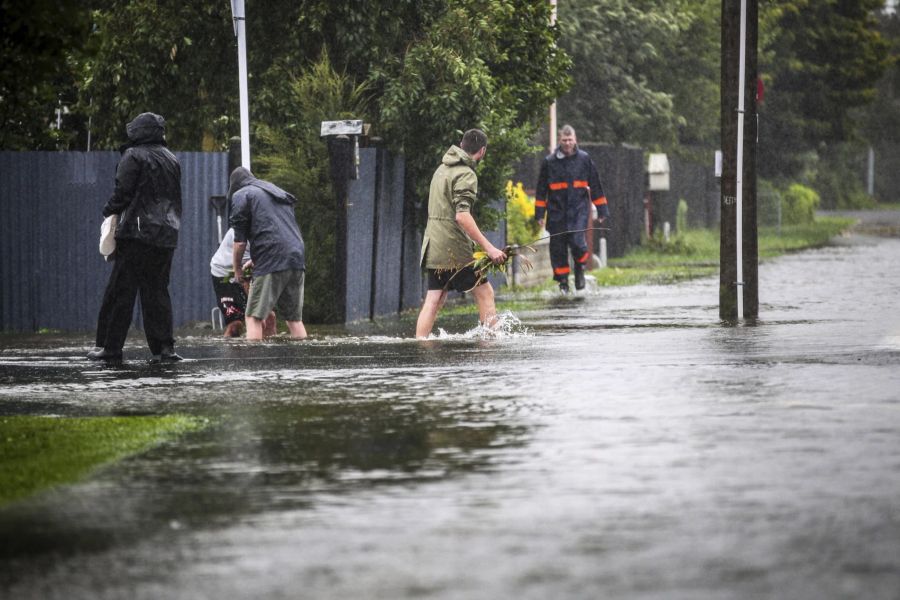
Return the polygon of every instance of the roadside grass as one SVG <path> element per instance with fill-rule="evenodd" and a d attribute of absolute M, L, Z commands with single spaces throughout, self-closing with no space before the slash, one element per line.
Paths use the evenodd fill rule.
<path fill-rule="evenodd" d="M 190 431 L 203 429 L 208 423 L 205 419 L 182 415 L 160 416 L 92 417 L 0 416 L 0 505 L 24 498 L 44 489 L 78 480 L 100 465 L 118 460 L 144 451 L 164 441 Z"/>

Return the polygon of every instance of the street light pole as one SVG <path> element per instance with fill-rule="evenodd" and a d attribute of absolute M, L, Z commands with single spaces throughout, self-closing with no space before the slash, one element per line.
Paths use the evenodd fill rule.
<path fill-rule="evenodd" d="M 549 116 L 549 151 L 553 152 L 557 144 L 557 107 L 556 100 L 554 100 L 550 107 Z M 551 6 L 551 26 L 555 26 L 557 22 L 557 0 L 550 0 Z"/>
<path fill-rule="evenodd" d="M 246 44 L 245 11 L 244 0 L 231 0 L 231 7 L 234 25 L 234 31 L 238 41 L 239 90 L 240 100 L 240 128 L 241 150 L 241 165 L 249 170 L 250 166 L 249 106 Z"/>

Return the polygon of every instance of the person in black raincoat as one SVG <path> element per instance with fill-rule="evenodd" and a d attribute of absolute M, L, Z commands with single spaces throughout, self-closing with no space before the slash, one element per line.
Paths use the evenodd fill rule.
<path fill-rule="evenodd" d="M 573 258 L 576 289 L 583 289 L 585 285 L 584 270 L 589 264 L 591 253 L 587 246 L 584 231 L 588 227 L 591 203 L 596 207 L 600 223 L 609 216 L 609 210 L 596 167 L 588 154 L 578 148 L 575 130 L 569 125 L 564 125 L 559 132 L 559 147 L 542 161 L 536 189 L 535 218 L 551 235 L 549 247 L 554 276 L 562 293 L 568 293 L 569 257 L 570 249 Z"/>
<path fill-rule="evenodd" d="M 97 347 L 86 355 L 93 360 L 121 360 L 123 347 L 131 321 L 136 297 L 140 293 L 144 332 L 152 355 L 151 362 L 182 360 L 174 349 L 172 303 L 168 290 L 172 260 L 177 245 L 182 211 L 181 168 L 174 154 L 165 147 L 165 121 L 162 116 L 146 111 L 125 126 L 129 142 L 122 147 L 122 155 L 117 166 L 114 193 L 103 208 L 103 216 L 120 215 L 115 234 L 116 246 L 114 262 L 98 319 Z"/>

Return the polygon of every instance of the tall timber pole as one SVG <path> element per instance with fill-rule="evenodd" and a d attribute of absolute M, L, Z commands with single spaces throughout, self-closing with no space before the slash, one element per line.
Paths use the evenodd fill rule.
<path fill-rule="evenodd" d="M 758 315 L 758 241 L 756 189 L 757 118 L 756 103 L 758 16 L 758 0 L 722 0 L 721 118 L 723 165 L 721 184 L 720 257 L 720 319 L 733 323 L 746 318 L 755 319 Z"/>

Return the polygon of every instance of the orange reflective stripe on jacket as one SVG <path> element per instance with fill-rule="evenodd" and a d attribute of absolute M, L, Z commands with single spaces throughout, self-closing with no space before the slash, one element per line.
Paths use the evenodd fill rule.
<path fill-rule="evenodd" d="M 538 208 L 546 208 L 547 206 L 547 201 L 545 200 L 535 200 L 535 207 Z"/>
<path fill-rule="evenodd" d="M 554 191 L 558 190 L 565 189 L 569 186 L 567 182 L 555 182 L 549 184 L 549 188 Z"/>
<path fill-rule="evenodd" d="M 581 180 L 575 180 L 573 183 L 573 187 L 576 188 L 588 188 L 589 186 L 587 181 Z"/>
<path fill-rule="evenodd" d="M 606 205 L 607 203 L 607 199 L 605 196 L 601 196 L 593 200 L 593 204 L 596 206 Z"/>

